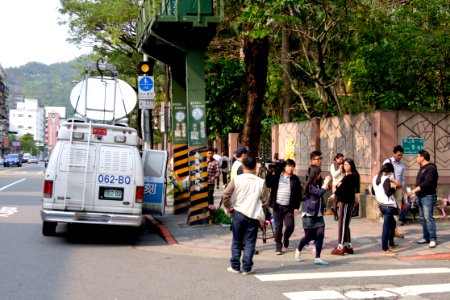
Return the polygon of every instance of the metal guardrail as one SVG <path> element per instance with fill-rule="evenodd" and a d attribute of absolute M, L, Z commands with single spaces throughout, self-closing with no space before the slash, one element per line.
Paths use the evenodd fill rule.
<path fill-rule="evenodd" d="M 147 28 L 154 22 L 192 22 L 194 27 L 204 27 L 208 25 L 208 23 L 219 23 L 224 21 L 224 0 L 144 0 L 140 8 L 140 11 L 136 25 L 136 31 L 137 45 L 142 44 Z"/>

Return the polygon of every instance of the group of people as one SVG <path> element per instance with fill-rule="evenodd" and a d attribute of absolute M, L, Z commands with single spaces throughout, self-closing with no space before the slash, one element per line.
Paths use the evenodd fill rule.
<path fill-rule="evenodd" d="M 328 263 L 320 258 L 325 232 L 324 214 L 326 203 L 323 196 L 330 186 L 331 182 L 331 176 L 321 178 L 321 169 L 322 155 L 320 151 L 313 151 L 310 155 L 311 165 L 308 170 L 305 189 L 303 189 L 299 177 L 293 173 L 296 165 L 294 160 L 288 158 L 282 162 L 282 168 L 273 170 L 263 179 L 255 175 L 256 159 L 248 155 L 248 150 L 240 146 L 236 152 L 237 160 L 232 166 L 230 178 L 230 182 L 223 192 L 222 202 L 227 211 L 232 215 L 232 255 L 228 271 L 235 273 L 241 273 L 241 254 L 242 256 L 242 274 L 252 274 L 253 258 L 259 224 L 258 216 L 261 209 L 271 208 L 275 224 L 274 237 L 277 256 L 283 254 L 282 249 L 289 247 L 290 239 L 295 227 L 294 217 L 301 214 L 304 232 L 304 236 L 295 252 L 295 261 L 300 262 L 302 249 L 314 240 L 315 254 L 314 264 L 319 265 L 327 265 Z M 349 225 L 351 216 L 348 212 L 352 210 L 354 203 L 355 193 L 359 192 L 359 177 L 353 160 L 347 158 L 343 163 L 344 175 L 341 182 L 335 184 L 335 196 L 338 202 L 343 202 L 339 206 L 339 227 L 337 249 L 341 249 L 347 253 L 353 253 L 350 237 Z"/>
<path fill-rule="evenodd" d="M 403 148 L 399 145 L 394 147 L 392 157 L 384 161 L 379 173 L 372 179 L 372 193 L 376 196 L 383 218 L 382 241 L 382 254 L 392 256 L 397 254 L 394 250 L 398 248 L 394 241 L 394 237 L 403 237 L 397 230 L 397 222 L 395 216 L 397 216 L 399 221 L 404 225 L 406 215 L 411 205 L 410 199 L 414 196 L 417 200 L 419 211 L 419 217 L 422 228 L 422 237 L 416 242 L 419 244 L 427 244 L 431 248 L 437 247 L 436 234 L 436 227 L 433 215 L 433 211 L 437 198 L 437 184 L 439 176 L 436 165 L 430 161 L 430 154 L 425 150 L 419 151 L 417 155 L 416 160 L 420 167 L 416 178 L 415 187 L 409 191 L 405 191 L 405 167 L 401 160 L 403 156 Z M 403 204 L 406 208 L 401 210 Z"/>
<path fill-rule="evenodd" d="M 291 236 L 295 228 L 294 216 L 301 215 L 304 233 L 295 252 L 294 261 L 300 262 L 302 249 L 314 241 L 315 253 L 314 264 L 319 265 L 329 265 L 320 257 L 325 235 L 325 224 L 324 217 L 327 204 L 324 194 L 331 188 L 332 195 L 327 199 L 332 202 L 335 218 L 338 222 L 337 243 L 331 254 L 336 255 L 355 254 L 351 241 L 350 223 L 354 206 L 357 205 L 356 194 L 360 192 L 360 177 L 354 161 L 339 153 L 335 157 L 334 163 L 330 168 L 330 174 L 322 179 L 321 172 L 322 155 L 320 151 L 313 151 L 310 155 L 310 166 L 307 171 L 306 184 L 303 190 L 299 177 L 294 174 L 295 161 L 291 159 L 282 160 L 282 168 L 268 173 L 264 180 L 255 175 L 256 161 L 245 147 L 239 147 L 236 152 L 236 161 L 232 164 L 229 182 L 223 193 L 222 204 L 232 217 L 231 229 L 233 234 L 229 272 L 247 274 L 253 274 L 253 258 L 260 221 L 261 210 L 272 209 L 275 226 L 274 235 L 276 255 L 283 255 L 283 248 L 289 248 Z M 384 220 L 382 232 L 382 255 L 396 255 L 395 248 L 399 246 L 394 243 L 396 224 L 394 216 L 399 214 L 399 205 L 396 199 L 403 200 L 403 189 L 405 185 L 404 165 L 400 162 L 404 149 L 396 145 L 393 157 L 385 161 L 379 172 L 372 180 L 372 192 L 376 197 Z M 436 166 L 431 162 L 428 151 L 423 150 L 418 153 L 417 161 L 420 165 L 415 188 L 408 192 L 407 197 L 418 195 L 419 213 L 424 236 L 416 242 L 420 244 L 429 243 L 429 247 L 436 247 L 436 230 L 432 214 L 432 210 L 436 201 L 436 189 L 438 176 Z"/>

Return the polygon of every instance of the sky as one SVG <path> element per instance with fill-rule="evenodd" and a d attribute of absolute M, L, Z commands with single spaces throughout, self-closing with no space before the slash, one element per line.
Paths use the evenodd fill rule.
<path fill-rule="evenodd" d="M 60 62 L 66 62 L 84 54 L 88 54 L 90 50 L 87 46 L 79 48 L 75 45 L 69 43 L 65 40 L 69 37 L 68 27 L 57 24 L 62 17 L 57 10 L 60 5 L 59 0 L 0 0 L 0 64 L 3 68 L 16 67 L 22 66 L 29 62 L 39 62 L 47 65 Z"/>

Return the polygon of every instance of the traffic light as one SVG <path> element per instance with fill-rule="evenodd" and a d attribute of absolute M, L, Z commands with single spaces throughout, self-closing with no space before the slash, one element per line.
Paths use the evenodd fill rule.
<path fill-rule="evenodd" d="M 139 64 L 139 75 L 143 76 L 144 75 L 151 76 L 153 72 L 153 70 L 152 65 L 150 61 L 141 61 Z"/>

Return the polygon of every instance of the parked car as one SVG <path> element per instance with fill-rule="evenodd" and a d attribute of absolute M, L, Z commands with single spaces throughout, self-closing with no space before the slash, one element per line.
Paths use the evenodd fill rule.
<path fill-rule="evenodd" d="M 16 153 L 14 153 L 6 155 L 3 165 L 6 167 L 14 166 L 21 167 L 22 165 L 22 159 L 20 155 Z"/>
<path fill-rule="evenodd" d="M 28 164 L 29 164 L 33 163 L 38 164 L 38 158 L 35 156 L 30 156 L 28 159 Z"/>
<path fill-rule="evenodd" d="M 23 163 L 27 163 L 31 155 L 30 153 L 25 153 L 24 155 L 23 153 L 22 162 Z"/>

